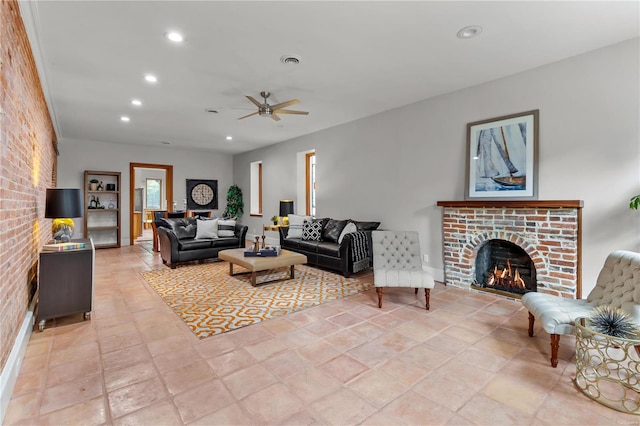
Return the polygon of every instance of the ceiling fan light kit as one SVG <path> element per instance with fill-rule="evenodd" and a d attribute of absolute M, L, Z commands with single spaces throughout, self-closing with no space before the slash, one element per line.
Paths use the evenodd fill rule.
<path fill-rule="evenodd" d="M 299 103 L 299 100 L 295 99 L 273 105 L 268 105 L 267 99 L 270 95 L 271 92 L 263 91 L 259 93 L 265 102 L 261 103 L 249 95 L 245 97 L 254 104 L 259 109 L 257 111 L 237 119 L 240 120 L 251 116 L 258 115 L 264 117 L 269 117 L 275 121 L 279 121 L 282 119 L 276 114 L 287 114 L 308 115 L 309 113 L 305 111 L 287 110 L 283 108 Z"/>

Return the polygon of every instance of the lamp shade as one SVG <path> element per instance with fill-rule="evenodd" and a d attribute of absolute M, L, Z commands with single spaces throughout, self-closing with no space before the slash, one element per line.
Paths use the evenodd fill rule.
<path fill-rule="evenodd" d="M 82 194 L 80 189 L 59 189 L 55 188 L 46 190 L 46 199 L 45 218 L 70 218 L 81 217 L 83 214 Z"/>
<path fill-rule="evenodd" d="M 287 216 L 290 214 L 294 213 L 294 204 L 293 200 L 280 200 L 279 213 L 281 217 Z"/>

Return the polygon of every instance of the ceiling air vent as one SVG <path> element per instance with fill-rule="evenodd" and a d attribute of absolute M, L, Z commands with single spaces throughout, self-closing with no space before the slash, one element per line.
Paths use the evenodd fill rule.
<path fill-rule="evenodd" d="M 280 59 L 282 63 L 287 64 L 298 64 L 301 62 L 301 58 L 299 56 L 295 55 L 285 55 L 280 58 Z"/>

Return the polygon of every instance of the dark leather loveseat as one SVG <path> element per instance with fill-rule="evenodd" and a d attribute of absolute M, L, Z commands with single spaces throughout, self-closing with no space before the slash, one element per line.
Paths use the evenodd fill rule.
<path fill-rule="evenodd" d="M 360 222 L 352 220 L 338 220 L 325 218 L 313 220 L 322 222 L 321 240 L 306 240 L 302 238 L 288 238 L 289 227 L 280 227 L 279 231 L 281 248 L 303 254 L 307 257 L 307 264 L 313 265 L 337 271 L 346 277 L 373 266 L 372 247 L 372 241 L 371 232 L 379 227 L 380 222 Z M 356 224 L 357 232 L 345 234 L 341 242 L 338 242 L 342 231 L 349 222 Z"/>
<path fill-rule="evenodd" d="M 161 256 L 164 264 L 168 264 L 174 270 L 177 263 L 197 260 L 201 260 L 217 257 L 219 251 L 227 249 L 245 247 L 246 241 L 247 226 L 236 224 L 233 237 L 206 238 L 196 239 L 197 229 L 197 220 L 194 216 L 189 218 L 169 219 L 162 219 L 161 226 L 157 229 L 159 237 Z"/>

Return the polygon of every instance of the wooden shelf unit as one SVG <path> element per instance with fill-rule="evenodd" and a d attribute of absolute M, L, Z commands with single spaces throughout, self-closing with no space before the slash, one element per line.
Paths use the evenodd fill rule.
<path fill-rule="evenodd" d="M 99 171 L 88 171 L 84 171 L 84 238 L 91 238 L 96 249 L 121 247 L 121 172 Z M 89 181 L 95 178 L 102 183 L 103 190 L 91 189 Z M 90 208 L 92 198 L 99 199 L 100 205 L 105 208 Z M 108 184 L 115 185 L 115 190 L 106 190 Z M 109 208 L 112 203 L 113 207 Z"/>

